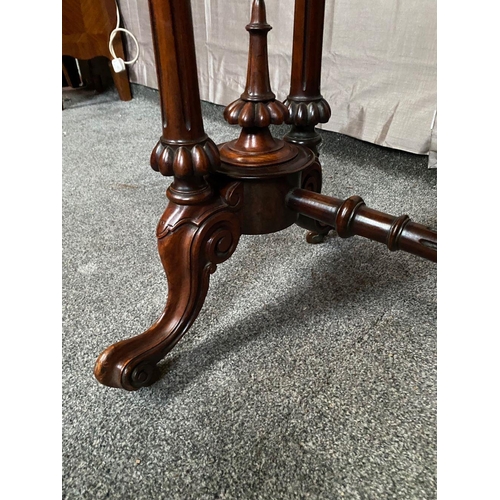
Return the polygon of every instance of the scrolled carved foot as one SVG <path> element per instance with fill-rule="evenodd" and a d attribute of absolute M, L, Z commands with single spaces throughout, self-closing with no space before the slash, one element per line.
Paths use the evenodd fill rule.
<path fill-rule="evenodd" d="M 242 203 L 242 195 L 241 184 L 233 182 L 225 186 L 221 191 L 221 195 L 202 205 L 181 205 L 170 201 L 158 224 L 157 231 L 159 253 L 168 281 L 168 297 L 166 306 L 160 318 L 145 332 L 137 336 L 114 344 L 105 349 L 97 359 L 94 370 L 95 377 L 102 384 L 131 391 L 150 385 L 158 379 L 157 363 L 170 351 L 191 326 L 200 312 L 208 290 L 210 274 L 214 273 L 218 264 L 223 262 L 231 256 L 237 246 L 241 232 L 238 212 Z"/>

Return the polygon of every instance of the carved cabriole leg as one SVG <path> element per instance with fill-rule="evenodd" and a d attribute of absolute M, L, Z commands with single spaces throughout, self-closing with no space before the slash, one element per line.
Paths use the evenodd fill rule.
<path fill-rule="evenodd" d="M 153 326 L 141 335 L 114 344 L 103 352 L 96 363 L 95 376 L 103 384 L 132 391 L 155 382 L 156 364 L 170 351 L 191 326 L 200 311 L 208 290 L 210 275 L 216 270 L 216 266 L 229 258 L 235 249 L 240 236 L 240 224 L 237 212 L 241 206 L 241 183 L 234 182 L 226 186 L 221 197 L 203 205 L 181 205 L 170 201 L 158 225 L 157 232 L 159 253 L 168 280 L 168 300 L 163 313 Z"/>
<path fill-rule="evenodd" d="M 330 107 L 320 92 L 322 52 L 325 0 L 296 0 L 295 3 L 291 82 L 290 93 L 284 103 L 288 109 L 289 113 L 286 123 L 291 125 L 291 131 L 284 137 L 288 142 L 308 147 L 319 157 L 318 149 L 321 139 L 315 128 L 318 123 L 326 123 L 331 115 Z M 301 215 L 296 224 L 311 231 L 307 234 L 307 242 L 312 243 L 321 243 L 326 235 L 332 228 L 319 222 Z M 316 161 L 302 174 L 302 188 L 321 193 L 322 181 L 322 174 L 321 165 L 317 157 Z"/>
<path fill-rule="evenodd" d="M 209 285 L 209 277 L 218 264 L 229 258 L 235 249 L 241 233 L 240 213 L 243 197 L 241 183 L 227 179 L 216 181 L 210 176 L 221 163 L 218 148 L 204 132 L 198 84 L 190 0 L 150 0 L 150 11 L 162 109 L 163 133 L 151 156 L 151 167 L 165 176 L 175 176 L 167 191 L 168 205 L 158 225 L 157 232 L 159 253 L 168 280 L 168 299 L 163 313 L 153 326 L 140 335 L 117 343 L 104 350 L 97 360 L 94 371 L 96 378 L 104 385 L 132 390 L 149 385 L 155 381 L 156 365 L 174 346 L 194 322 L 203 304 Z"/>

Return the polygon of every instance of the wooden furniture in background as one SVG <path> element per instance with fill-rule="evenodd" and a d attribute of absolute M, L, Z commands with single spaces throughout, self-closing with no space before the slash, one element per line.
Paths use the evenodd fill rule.
<path fill-rule="evenodd" d="M 116 12 L 116 4 L 114 0 L 63 0 L 62 5 L 62 55 L 74 57 L 79 60 L 86 61 L 101 56 L 111 60 L 112 57 L 109 50 L 109 35 L 116 26 L 117 19 Z M 113 80 L 121 100 L 127 101 L 132 98 L 127 71 L 116 73 L 110 68 Z M 114 37 L 113 47 L 117 56 L 125 60 L 124 51 L 120 32 Z"/>
<path fill-rule="evenodd" d="M 168 205 L 157 226 L 158 248 L 168 281 L 168 300 L 163 314 L 146 332 L 110 346 L 98 357 L 94 371 L 97 380 L 107 386 L 133 390 L 152 384 L 158 376 L 157 365 L 191 326 L 201 309 L 208 289 L 210 276 L 220 263 L 232 256 L 241 234 L 263 234 L 279 231 L 295 223 L 311 230 L 310 241 L 319 242 L 324 234 L 333 228 L 343 238 L 359 235 L 386 244 L 390 251 L 402 250 L 435 262 L 437 258 L 437 232 L 410 220 L 408 216 L 395 217 L 366 207 L 362 199 L 356 195 L 344 200 L 321 194 L 321 168 L 317 148 L 321 139 L 315 130 L 316 124 L 329 120 L 330 108 L 320 93 L 321 57 L 325 0 L 296 0 L 292 71 L 290 93 L 285 103 L 278 102 L 270 86 L 267 56 L 267 33 L 272 27 L 267 23 L 264 0 L 253 0 L 250 23 L 246 27 L 250 37 L 246 87 L 240 98 L 225 107 L 224 118 L 230 123 L 241 127 L 239 138 L 217 146 L 205 133 L 201 112 L 190 0 L 149 0 L 157 65 L 163 124 L 163 133 L 151 156 L 151 168 L 174 179 L 167 191 Z M 292 127 L 283 141 L 273 137 L 268 126 L 284 122 Z"/>

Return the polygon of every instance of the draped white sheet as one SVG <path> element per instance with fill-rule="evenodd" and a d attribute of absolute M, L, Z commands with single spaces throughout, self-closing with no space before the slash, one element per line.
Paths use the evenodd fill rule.
<path fill-rule="evenodd" d="M 329 122 L 321 127 L 379 145 L 420 154 L 429 154 L 431 147 L 431 128 L 437 105 L 437 25 L 436 0 L 326 0 L 322 82 L 322 93 L 332 107 L 332 116 Z M 191 0 L 193 13 L 200 93 L 202 100 L 224 105 L 239 97 L 244 89 L 247 63 L 248 35 L 244 28 L 249 19 L 251 0 Z M 274 27 L 268 36 L 271 85 L 278 98 L 283 101 L 289 92 L 293 27 L 294 0 L 267 0 L 267 21 Z M 124 26 L 135 34 L 141 46 L 141 57 L 130 69 L 130 81 L 158 89 L 147 0 L 119 0 Z M 434 154 L 437 150 L 437 130 L 434 130 L 432 148 Z M 135 47 L 130 43 L 132 53 Z"/>

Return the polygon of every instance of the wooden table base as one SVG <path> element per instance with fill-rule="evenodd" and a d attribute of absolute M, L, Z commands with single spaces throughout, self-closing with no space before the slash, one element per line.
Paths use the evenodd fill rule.
<path fill-rule="evenodd" d="M 386 244 L 391 251 L 400 250 L 437 262 L 437 232 L 414 222 L 407 215 L 396 217 L 366 207 L 358 195 L 342 200 L 320 194 L 322 173 L 317 147 L 321 140 L 315 129 L 316 124 L 328 121 L 332 112 L 320 93 L 321 55 L 325 0 L 296 0 L 290 94 L 284 103 L 277 101 L 270 87 L 267 54 L 267 34 L 271 27 L 267 22 L 264 0 L 253 0 L 250 23 L 246 27 L 250 37 L 246 88 L 240 98 L 227 106 L 223 115 L 227 122 L 242 127 L 238 139 L 216 146 L 204 131 L 199 93 L 190 0 L 149 0 L 162 109 L 163 133 L 151 156 L 151 168 L 174 179 L 167 191 L 168 205 L 157 227 L 158 249 L 168 281 L 169 295 L 163 314 L 146 332 L 112 345 L 103 351 L 96 362 L 94 372 L 98 381 L 108 386 L 131 390 L 153 384 L 158 375 L 157 364 L 175 345 L 194 322 L 201 309 L 208 290 L 210 274 L 234 252 L 241 234 L 265 234 L 279 231 L 295 224 L 310 230 L 308 241 L 319 242 L 327 232 L 333 229 L 343 238 L 358 235 Z M 268 125 L 288 123 L 292 127 L 284 140 L 273 138 Z"/>

